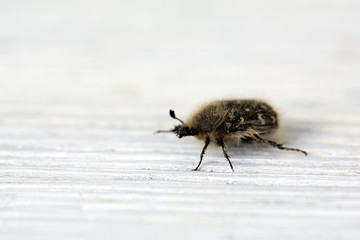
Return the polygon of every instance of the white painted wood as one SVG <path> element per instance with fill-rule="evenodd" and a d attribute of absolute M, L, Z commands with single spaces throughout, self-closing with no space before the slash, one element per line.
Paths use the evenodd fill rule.
<path fill-rule="evenodd" d="M 260 1 L 76 1 L 1 1 L 0 9 L 0 239 L 360 239 L 360 31 L 359 2 L 311 0 L 298 2 Z M 228 149 L 235 169 L 233 174 L 218 148 L 209 148 L 200 172 L 191 171 L 198 162 L 202 144 L 194 139 L 178 139 L 172 135 L 153 135 L 154 130 L 171 128 L 176 122 L 168 116 L 169 108 L 175 109 L 178 116 L 185 119 L 200 104 L 213 99 L 228 97 L 261 97 L 271 102 L 281 113 L 281 129 L 276 137 L 287 145 L 308 151 L 308 158 L 297 152 L 284 152 L 264 146 L 243 146 Z"/>

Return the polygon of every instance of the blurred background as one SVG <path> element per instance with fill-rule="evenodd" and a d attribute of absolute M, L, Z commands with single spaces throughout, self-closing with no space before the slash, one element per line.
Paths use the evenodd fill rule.
<path fill-rule="evenodd" d="M 359 216 L 358 194 L 359 186 L 359 158 L 360 81 L 360 2 L 355 0 L 254 1 L 174 0 L 134 1 L 96 0 L 47 0 L 19 1 L 1 0 L 0 5 L 0 116 L 1 216 L 2 233 L 8 240 L 12 237 L 21 239 L 31 236 L 35 239 L 58 236 L 91 238 L 111 234 L 122 236 L 115 228 L 119 222 L 151 239 L 163 239 L 175 233 L 184 238 L 184 232 L 170 228 L 170 233 L 162 234 L 163 228 L 167 228 L 171 211 L 189 211 L 189 215 L 171 219 L 183 229 L 191 229 L 190 219 L 202 215 L 210 227 L 194 225 L 208 233 L 207 238 L 234 239 L 241 236 L 282 238 L 310 227 L 312 231 L 299 236 L 312 237 L 322 236 L 358 239 L 360 222 L 354 219 Z M 263 98 L 272 103 L 281 113 L 283 125 L 293 131 L 287 134 L 287 141 L 294 147 L 304 148 L 321 158 L 312 163 L 300 161 L 289 170 L 289 161 L 277 167 L 285 171 L 268 169 L 270 165 L 256 166 L 264 178 L 245 191 L 260 203 L 251 206 L 265 210 L 240 216 L 238 207 L 248 210 L 248 205 L 239 203 L 229 195 L 227 205 L 232 212 L 225 213 L 228 220 L 217 222 L 220 212 L 212 212 L 219 204 L 215 200 L 205 214 L 185 207 L 195 194 L 190 185 L 197 182 L 198 192 L 209 182 L 216 185 L 225 179 L 195 176 L 188 172 L 197 161 L 202 145 L 189 140 L 182 144 L 172 136 L 152 136 L 154 130 L 171 128 L 175 122 L 167 115 L 170 108 L 175 109 L 179 118 L 185 119 L 197 105 L 217 98 Z M 304 196 L 302 191 L 288 195 L 288 184 L 293 178 L 286 173 L 293 170 L 295 175 L 305 173 L 308 166 L 320 175 L 329 174 L 328 182 L 316 182 L 323 187 L 335 187 L 341 181 L 341 188 L 320 196 L 309 194 L 310 200 L 293 204 L 295 197 Z M 152 205 L 155 197 L 148 193 L 163 186 L 166 193 L 175 187 L 174 195 L 188 193 L 191 199 L 170 199 L 159 218 L 154 209 L 160 209 L 164 202 Z M 228 170 L 218 153 L 207 171 Z M 254 168 L 246 159 L 236 163 L 238 173 L 255 175 L 240 166 Z M 284 187 L 272 195 L 273 182 L 265 176 L 284 177 L 278 184 Z M 232 183 L 248 184 L 242 177 L 235 175 L 224 176 Z M 148 186 L 150 190 L 144 190 L 143 180 L 158 179 L 158 185 Z M 59 223 L 71 230 L 68 236 L 56 228 Z M 333 221 L 325 213 L 329 211 L 344 217 Z M 209 184 L 207 193 L 222 194 L 220 186 L 214 190 Z M 145 191 L 135 197 L 128 193 L 139 187 Z M 305 186 L 317 179 L 304 178 L 306 182 L 289 184 Z M 251 226 L 242 232 L 235 225 L 247 223 Z M 323 207 L 327 199 L 335 196 L 337 200 Z M 256 229 L 258 222 L 265 233 L 259 236 Z M 279 236 L 283 224 L 288 224 L 287 232 Z M 188 181 L 189 189 L 181 189 L 183 181 Z M 339 226 L 339 235 L 328 230 Z M 304 209 L 288 215 L 288 209 Z M 186 174 L 177 179 L 171 179 L 177 174 Z M 205 194 L 198 199 L 213 199 Z M 124 236 L 131 236 L 135 233 L 128 230 Z M 316 193 L 318 187 L 305 190 Z M 276 220 L 267 225 L 269 216 Z M 332 162 L 331 157 L 338 157 L 339 162 Z M 349 196 L 343 188 L 351 187 Z M 160 224 L 155 232 L 150 228 Z M 248 153 L 252 158 L 258 153 Z M 136 209 L 136 214 L 128 209 Z"/>
<path fill-rule="evenodd" d="M 322 111 L 339 111 L 344 115 L 343 107 L 359 101 L 360 79 L 360 29 L 359 4 L 355 1 L 303 1 L 298 3 L 286 1 L 185 1 L 144 1 L 140 0 L 130 1 L 41 1 L 1 1 L 0 69 L 1 112 L 15 119 L 19 111 L 34 119 L 73 113 L 84 114 L 88 111 L 96 111 L 99 115 L 107 110 L 112 113 L 128 115 L 126 111 L 135 111 L 145 117 L 155 111 L 166 114 L 170 105 L 186 113 L 198 104 L 213 98 L 242 97 L 262 97 L 270 100 L 276 105 L 290 110 L 295 106 L 297 111 L 312 108 Z"/>

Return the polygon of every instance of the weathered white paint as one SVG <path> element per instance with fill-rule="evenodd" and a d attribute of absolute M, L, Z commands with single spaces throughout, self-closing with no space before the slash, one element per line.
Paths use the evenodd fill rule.
<path fill-rule="evenodd" d="M 360 4 L 356 1 L 334 1 L 312 0 L 299 2 L 269 1 L 113 1 L 1 1 L 0 9 L 0 239 L 360 239 L 360 47 Z M 153 135 L 154 130 L 171 128 L 176 122 L 168 116 L 169 107 L 175 109 L 179 117 L 186 118 L 198 104 L 220 97 L 255 97 L 265 98 L 278 108 L 282 115 L 281 130 L 276 137 L 291 147 L 298 147 L 309 152 L 308 158 L 297 152 L 285 152 L 263 146 L 243 146 L 228 149 L 235 169 L 233 174 L 221 153 L 215 147 L 208 150 L 200 172 L 191 171 L 197 164 L 202 145 L 194 139 L 178 139 L 171 135 Z"/>

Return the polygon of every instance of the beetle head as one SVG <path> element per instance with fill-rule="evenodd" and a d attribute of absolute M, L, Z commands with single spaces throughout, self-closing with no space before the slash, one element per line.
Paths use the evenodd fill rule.
<path fill-rule="evenodd" d="M 179 125 L 174 128 L 175 129 L 170 130 L 170 131 L 175 133 L 175 135 L 179 138 L 181 138 L 185 136 L 194 136 L 198 134 L 198 132 L 197 130 L 193 130 L 188 127 L 188 126 L 183 125 Z"/>
<path fill-rule="evenodd" d="M 197 130 L 193 129 L 191 129 L 187 126 L 185 124 L 183 121 L 175 116 L 175 112 L 172 110 L 170 110 L 169 113 L 172 118 L 176 119 L 181 122 L 181 124 L 174 127 L 173 129 L 169 130 L 160 130 L 155 133 L 172 132 L 179 138 L 181 138 L 185 136 L 194 136 L 198 134 L 199 133 Z"/>

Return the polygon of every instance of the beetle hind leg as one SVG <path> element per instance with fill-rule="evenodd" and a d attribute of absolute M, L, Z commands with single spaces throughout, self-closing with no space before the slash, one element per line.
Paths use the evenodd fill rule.
<path fill-rule="evenodd" d="M 296 151 L 303 153 L 306 157 L 307 156 L 307 152 L 300 149 L 294 148 L 292 148 L 284 147 L 283 144 L 278 143 L 272 140 L 266 139 L 262 137 L 259 135 L 254 135 L 256 139 L 260 142 L 266 143 L 281 150 Z"/>

